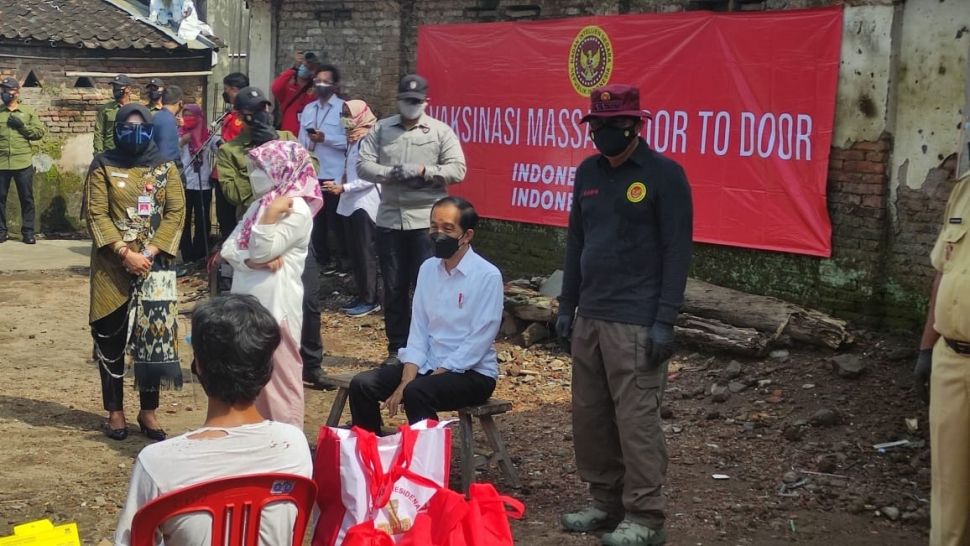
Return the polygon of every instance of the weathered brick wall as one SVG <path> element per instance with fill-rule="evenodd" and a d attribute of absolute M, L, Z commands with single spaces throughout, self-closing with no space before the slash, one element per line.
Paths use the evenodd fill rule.
<path fill-rule="evenodd" d="M 827 310 L 848 318 L 892 326 L 915 326 L 923 317 L 931 272 L 927 257 L 937 230 L 952 173 L 944 165 L 932 174 L 922 190 L 901 189 L 897 195 L 890 194 L 889 171 L 893 144 L 887 135 L 878 140 L 842 144 L 832 149 L 829 182 L 829 209 L 833 225 L 833 258 L 829 259 L 702 244 L 695 245 L 694 276 L 756 293 L 769 294 Z M 690 0 L 535 0 L 527 4 L 482 0 L 402 0 L 398 2 L 363 2 L 359 0 L 280 0 L 277 32 L 278 70 L 290 64 L 293 51 L 307 48 L 321 51 L 344 70 L 346 95 L 363 98 L 385 114 L 394 111 L 395 85 L 400 76 L 415 69 L 417 53 L 417 28 L 424 24 L 521 20 L 624 13 L 666 12 L 703 7 L 718 9 L 717 2 Z M 485 220 L 475 244 L 511 277 L 543 274 L 561 266 L 565 239 L 563 229 Z M 820 7 L 835 4 L 892 6 L 898 0 L 765 0 L 765 9 L 791 9 Z"/>
<path fill-rule="evenodd" d="M 21 101 L 37 111 L 48 131 L 44 139 L 35 145 L 36 152 L 49 154 L 56 162 L 55 167 L 46 173 L 36 173 L 33 179 L 38 232 L 64 232 L 83 228 L 79 218 L 82 175 L 93 154 L 91 141 L 97 110 L 111 98 L 110 77 L 89 77 L 94 87 L 75 87 L 79 76 L 67 76 L 65 72 L 90 72 L 138 74 L 208 70 L 208 54 L 197 52 L 161 52 L 81 50 L 52 48 L 47 44 L 36 46 L 0 44 L 0 77 L 13 76 L 23 83 L 31 72 L 40 86 L 21 88 Z M 206 78 L 201 76 L 163 78 L 168 85 L 180 85 L 186 94 L 186 102 L 193 102 L 204 97 Z M 20 230 L 20 205 L 14 188 L 8 197 L 7 210 L 10 234 Z M 144 102 L 140 94 L 143 89 L 140 85 L 135 94 L 135 101 Z M 136 83 L 144 86 L 145 79 L 135 79 Z"/>

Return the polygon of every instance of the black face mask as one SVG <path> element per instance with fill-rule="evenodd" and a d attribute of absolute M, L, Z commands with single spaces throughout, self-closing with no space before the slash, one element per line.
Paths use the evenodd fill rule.
<path fill-rule="evenodd" d="M 224 91 L 222 94 L 222 98 L 225 103 L 229 103 L 230 104 L 233 102 L 228 92 Z"/>
<path fill-rule="evenodd" d="M 4 105 L 9 105 L 14 101 L 16 97 L 10 92 L 5 91 L 0 94 L 0 98 Z"/>
<path fill-rule="evenodd" d="M 634 127 L 626 128 L 620 128 L 607 125 L 605 125 L 597 130 L 592 132 L 592 139 L 596 148 L 603 154 L 607 156 L 616 156 L 624 152 L 630 144 L 637 136 L 636 131 Z"/>
<path fill-rule="evenodd" d="M 146 124 L 120 123 L 115 126 L 115 142 L 118 149 L 128 154 L 135 156 L 139 156 L 145 152 L 152 142 L 153 134 L 153 124 Z"/>
<path fill-rule="evenodd" d="M 253 113 L 248 113 L 243 116 L 243 120 L 250 129 L 252 144 L 258 146 L 270 141 L 278 139 L 278 136 L 272 124 L 272 116 L 270 112 L 263 110 Z"/>
<path fill-rule="evenodd" d="M 159 90 L 149 90 L 147 94 L 149 100 L 153 102 L 158 100 L 161 99 L 163 93 Z"/>
<path fill-rule="evenodd" d="M 434 256 L 441 259 L 448 259 L 454 256 L 454 254 L 460 249 L 460 238 L 453 238 L 442 232 L 437 232 L 429 234 L 434 246 Z"/>
<path fill-rule="evenodd" d="M 125 92 L 125 88 L 121 87 L 114 87 L 113 90 L 112 95 L 115 100 L 119 100 L 124 96 Z"/>

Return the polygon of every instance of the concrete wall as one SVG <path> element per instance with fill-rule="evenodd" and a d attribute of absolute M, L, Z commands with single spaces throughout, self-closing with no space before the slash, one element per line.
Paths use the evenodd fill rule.
<path fill-rule="evenodd" d="M 44 139 L 34 146 L 36 153 L 51 156 L 55 165 L 48 171 L 34 175 L 34 190 L 37 231 L 43 233 L 71 232 L 86 229 L 79 217 L 83 177 L 93 156 L 92 137 L 96 114 L 99 107 L 112 98 L 108 77 L 90 77 L 95 87 L 75 87 L 78 76 L 66 76 L 66 72 L 101 72 L 130 74 L 208 70 L 208 53 L 188 52 L 177 54 L 156 51 L 154 58 L 143 52 L 110 52 L 94 50 L 63 49 L 0 44 L 0 78 L 12 76 L 23 82 L 31 71 L 43 87 L 22 87 L 20 100 L 37 111 L 48 131 Z M 194 77 L 164 78 L 167 84 L 178 85 L 185 91 L 187 103 L 203 98 L 205 77 Z M 12 188 L 6 205 L 9 234 L 19 234 L 21 221 L 19 199 L 16 189 Z M 137 102 L 145 100 L 136 95 Z"/>
<path fill-rule="evenodd" d="M 695 244 L 694 275 L 753 292 L 775 295 L 826 309 L 846 317 L 883 325 L 910 327 L 922 321 L 931 274 L 927 256 L 939 226 L 943 204 L 953 178 L 959 124 L 967 81 L 968 20 L 967 0 L 765 0 L 764 9 L 790 9 L 842 4 L 846 6 L 836 123 L 829 175 L 829 210 L 833 224 L 833 258 L 826 260 L 795 255 Z M 396 80 L 416 66 L 417 28 L 423 24 L 506 20 L 686 10 L 701 4 L 690 0 L 534 0 L 525 13 L 520 2 L 460 0 L 412 0 L 365 2 L 361 0 L 280 0 L 277 6 L 276 70 L 288 65 L 295 49 L 315 48 L 344 69 L 346 94 L 367 100 L 385 114 L 393 111 Z M 488 220 L 482 227 L 477 246 L 510 276 L 545 274 L 562 263 L 563 230 Z"/>

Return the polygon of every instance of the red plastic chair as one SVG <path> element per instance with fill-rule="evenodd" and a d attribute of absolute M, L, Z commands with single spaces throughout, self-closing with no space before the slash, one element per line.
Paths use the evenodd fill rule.
<path fill-rule="evenodd" d="M 301 546 L 316 496 L 316 484 L 310 479 L 296 475 L 280 473 L 268 473 L 227 478 L 214 480 L 172 491 L 153 500 L 140 508 L 133 518 L 130 546 L 155 546 L 155 532 L 160 525 L 170 518 L 191 513 L 208 513 L 212 518 L 211 545 L 246 546 L 257 546 L 259 542 L 260 519 L 262 510 L 267 504 L 288 501 L 296 505 L 297 515 L 294 527 L 292 546 Z"/>

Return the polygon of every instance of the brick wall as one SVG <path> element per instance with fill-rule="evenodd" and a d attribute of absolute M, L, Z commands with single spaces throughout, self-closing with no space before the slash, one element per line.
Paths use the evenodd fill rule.
<path fill-rule="evenodd" d="M 36 110 L 48 129 L 45 139 L 34 145 L 36 150 L 47 154 L 57 161 L 57 165 L 46 173 L 35 173 L 34 192 L 39 233 L 62 232 L 83 229 L 79 218 L 81 186 L 83 173 L 92 156 L 91 140 L 97 109 L 111 98 L 110 77 L 90 77 L 93 87 L 75 87 L 79 76 L 67 76 L 65 72 L 90 72 L 138 74 L 195 71 L 207 70 L 209 66 L 209 52 L 169 51 L 117 51 L 52 48 L 47 44 L 29 46 L 0 43 L 0 78 L 11 76 L 24 83 L 31 73 L 40 86 L 21 88 L 21 101 Z M 204 97 L 206 78 L 202 76 L 164 78 L 167 84 L 180 86 L 186 94 L 186 102 L 193 102 Z M 8 229 L 10 233 L 20 232 L 20 209 L 16 191 L 12 190 L 7 203 Z M 144 103 L 140 86 L 134 100 Z M 136 84 L 148 81 L 136 79 Z"/>
<path fill-rule="evenodd" d="M 893 142 L 888 135 L 877 140 L 849 143 L 832 149 L 829 182 L 829 209 L 833 225 L 833 258 L 826 260 L 811 257 L 702 244 L 695 245 L 694 276 L 756 293 L 769 294 L 827 310 L 848 318 L 885 325 L 911 327 L 922 321 L 931 273 L 927 256 L 936 234 L 953 169 L 941 164 L 921 191 L 903 188 L 894 196 L 889 189 L 889 168 Z M 417 28 L 423 24 L 516 20 L 624 13 L 680 11 L 700 7 L 718 9 L 717 2 L 689 0 L 534 0 L 528 4 L 483 0 L 402 0 L 398 2 L 364 2 L 360 0 L 281 0 L 277 6 L 277 66 L 280 70 L 291 63 L 294 50 L 315 49 L 343 69 L 347 96 L 365 99 L 384 115 L 395 110 L 395 85 L 400 76 L 415 69 L 417 52 Z M 481 227 L 476 246 L 499 265 L 508 277 L 543 274 L 561 266 L 565 237 L 562 229 L 487 220 Z M 892 5 L 896 0 L 767 0 L 761 5 L 744 3 L 751 8 L 788 9 L 820 7 L 835 3 L 851 5 Z"/>

